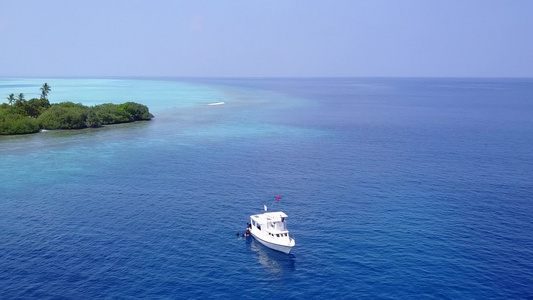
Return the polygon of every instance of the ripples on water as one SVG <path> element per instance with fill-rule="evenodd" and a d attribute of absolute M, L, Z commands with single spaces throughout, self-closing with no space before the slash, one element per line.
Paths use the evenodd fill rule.
<path fill-rule="evenodd" d="M 76 87 L 83 86 L 87 100 L 96 102 L 125 95 L 128 86 L 141 86 L 143 99 L 132 97 L 154 109 L 156 118 L 150 122 L 110 126 L 103 129 L 47 133 L 17 137 L 0 137 L 0 299 L 115 298 L 325 298 L 442 299 L 532 298 L 533 275 L 533 206 L 531 202 L 533 161 L 532 80 L 392 79 L 272 79 L 188 80 L 184 83 L 170 80 L 124 80 L 58 80 L 51 84 L 60 95 L 76 95 Z M 265 204 L 288 213 L 288 222 L 297 244 L 290 256 L 274 252 L 251 239 L 236 238 L 235 231 L 242 231 L 250 215 L 259 212 Z M 19 80 L 0 85 L 0 90 L 32 88 L 33 80 Z M 96 91 L 103 85 L 107 93 L 105 99 Z M 206 103 L 225 101 L 224 105 L 210 106 Z M 273 200 L 280 193 L 280 203 Z"/>

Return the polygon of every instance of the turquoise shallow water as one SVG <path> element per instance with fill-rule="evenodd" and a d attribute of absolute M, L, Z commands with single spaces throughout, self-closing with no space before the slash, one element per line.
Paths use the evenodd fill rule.
<path fill-rule="evenodd" d="M 156 116 L 155 120 L 88 130 L 47 132 L 33 135 L 0 138 L 0 299 L 159 298 L 264 298 L 477 299 L 528 299 L 532 297 L 533 267 L 533 206 L 532 202 L 533 140 L 533 80 L 461 79 L 166 79 L 8 79 L 0 81 L 0 94 L 24 92 L 28 97 L 45 81 L 52 85 L 51 102 L 69 100 L 86 104 L 133 101 L 148 105 Z M 260 212 L 264 204 L 289 214 L 289 226 L 298 244 L 289 256 L 274 252 L 249 239 L 235 238 L 235 231 L 242 231 L 250 215 Z M 206 105 L 221 100 L 227 104 L 216 106 Z"/>
<path fill-rule="evenodd" d="M 40 94 L 40 88 L 45 81 L 53 88 L 49 97 L 51 102 L 57 102 L 70 101 L 87 105 L 94 105 L 104 103 L 122 103 L 127 101 L 142 102 L 149 104 L 152 111 L 157 112 L 174 108 L 189 107 L 199 103 L 209 103 L 214 102 L 222 96 L 220 92 L 205 85 L 188 84 L 173 80 L 154 80 L 147 79 L 143 80 L 125 79 L 116 78 L 112 79 L 48 79 L 11 78 L 0 81 L 0 93 L 4 95 L 24 93 L 26 99 L 39 98 Z"/>

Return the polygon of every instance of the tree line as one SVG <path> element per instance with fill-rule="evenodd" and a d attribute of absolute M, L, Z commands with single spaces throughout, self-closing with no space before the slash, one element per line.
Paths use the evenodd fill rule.
<path fill-rule="evenodd" d="M 41 92 L 40 98 L 33 98 L 26 101 L 23 92 L 17 96 L 10 94 L 7 98 L 8 102 L 0 105 L 0 135 L 24 134 L 37 132 L 41 129 L 53 130 L 56 129 L 80 129 L 89 127 L 93 128 L 102 126 L 102 125 L 123 123 L 144 120 L 151 120 L 153 116 L 145 105 L 133 102 L 128 102 L 121 104 L 114 104 L 108 103 L 89 107 L 80 103 L 66 102 L 51 104 L 47 97 L 52 88 L 46 83 L 40 88 Z"/>

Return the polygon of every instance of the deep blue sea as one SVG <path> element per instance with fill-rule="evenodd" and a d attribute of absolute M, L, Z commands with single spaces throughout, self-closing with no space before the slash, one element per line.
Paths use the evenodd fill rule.
<path fill-rule="evenodd" d="M 72 101 L 92 105 L 100 103 L 133 101 L 146 104 L 156 117 L 151 121 L 74 131 L 50 131 L 32 135 L 0 136 L 0 299 L 444 299 L 533 299 L 533 79 L 399 79 L 375 78 L 277 79 L 182 79 L 164 78 L 60 79 L 0 78 L 0 97 L 23 92 L 28 99 L 39 95 L 39 87 L 46 81 L 51 87 L 50 102 Z M 236 238 L 235 231 L 243 231 L 250 215 L 260 213 L 265 206 L 288 213 L 288 226 L 297 244 L 290 255 L 274 252 L 250 238 Z M 226 102 L 216 107 L 208 103 Z"/>

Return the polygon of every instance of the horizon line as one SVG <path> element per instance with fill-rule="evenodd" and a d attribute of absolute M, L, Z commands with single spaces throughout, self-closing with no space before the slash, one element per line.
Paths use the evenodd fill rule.
<path fill-rule="evenodd" d="M 87 75 L 65 76 L 43 76 L 39 75 L 31 76 L 18 76 L 0 75 L 0 79 L 14 79 L 18 78 L 29 79 L 42 79 L 46 78 L 53 79 L 109 79 L 121 78 L 140 79 L 344 79 L 350 78 L 357 79 L 533 79 L 533 76 L 176 76 L 154 75 L 105 75 Z"/>

